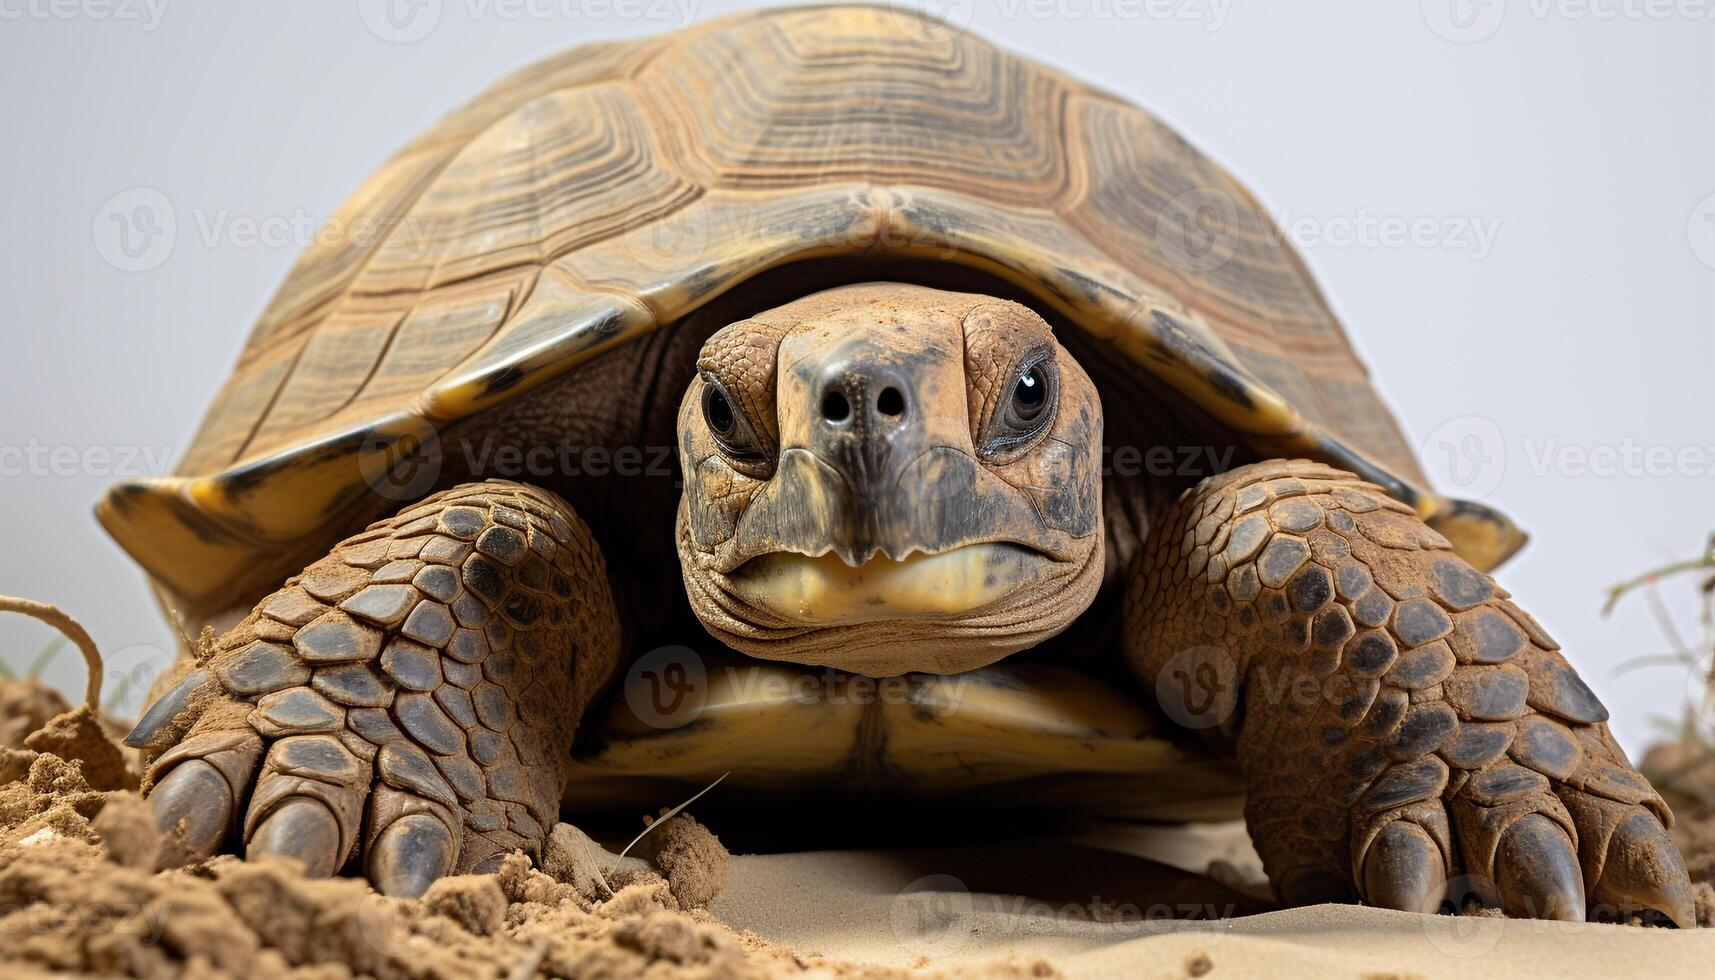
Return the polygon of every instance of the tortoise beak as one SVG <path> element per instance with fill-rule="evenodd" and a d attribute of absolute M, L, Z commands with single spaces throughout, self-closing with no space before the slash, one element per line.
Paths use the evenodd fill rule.
<path fill-rule="evenodd" d="M 860 566 L 879 553 L 898 561 L 920 550 L 935 550 L 939 537 L 932 529 L 943 522 L 907 498 L 913 481 L 922 487 L 925 466 L 934 456 L 964 456 L 955 447 L 934 445 L 956 435 L 937 426 L 934 377 L 941 367 L 932 351 L 891 349 L 865 332 L 822 347 L 797 361 L 788 384 L 796 403 L 786 426 L 795 445 L 781 451 L 781 495 L 819 503 L 832 519 L 825 524 L 826 545 L 849 566 Z M 931 508 L 943 495 L 937 485 L 931 488 Z"/>
<path fill-rule="evenodd" d="M 869 338 L 859 338 L 801 366 L 808 377 L 803 392 L 813 404 L 800 406 L 804 421 L 795 428 L 801 445 L 782 452 L 794 456 L 793 465 L 781 469 L 800 492 L 834 501 L 840 519 L 829 524 L 829 546 L 848 566 L 862 565 L 879 552 L 897 561 L 922 548 L 926 535 L 921 533 L 922 516 L 901 505 L 907 474 L 927 455 L 956 449 L 925 445 L 934 439 L 932 417 L 926 417 L 920 365 L 913 365 L 908 358 L 876 346 Z M 831 477 L 831 486 L 812 488 L 803 484 Z"/>
<path fill-rule="evenodd" d="M 1027 546 L 1035 544 L 1005 530 L 1022 526 L 999 518 L 1009 507 L 983 491 L 984 475 L 974 458 L 952 447 L 933 447 L 896 454 L 870 452 L 867 448 L 853 448 L 849 462 L 799 450 L 783 453 L 777 478 L 753 517 L 780 519 L 769 538 L 774 546 L 761 553 L 788 552 L 815 558 L 831 552 L 850 567 L 863 566 L 877 556 L 900 562 L 918 554 L 935 555 L 969 544 L 1008 540 Z"/>
<path fill-rule="evenodd" d="M 904 619 L 923 621 L 955 619 L 993 605 L 1046 575 L 1050 560 L 1034 550 L 1010 543 L 969 544 L 933 555 L 915 554 L 901 561 L 878 557 L 856 566 L 832 554 L 816 557 L 779 553 L 754 558 L 725 578 L 733 592 L 750 605 L 800 624 L 829 625 Z"/>
<path fill-rule="evenodd" d="M 744 562 L 767 554 L 790 553 L 812 558 L 830 554 L 854 569 L 881 557 L 898 563 L 916 555 L 940 555 L 965 546 L 1005 542 L 1048 554 L 1054 551 L 1032 529 L 1043 525 L 1026 500 L 978 462 L 971 433 L 961 349 L 932 335 L 886 336 L 879 329 L 859 327 L 829 336 L 815 330 L 796 335 L 781 344 L 778 409 L 781 446 L 774 477 L 745 513 L 729 573 Z"/>

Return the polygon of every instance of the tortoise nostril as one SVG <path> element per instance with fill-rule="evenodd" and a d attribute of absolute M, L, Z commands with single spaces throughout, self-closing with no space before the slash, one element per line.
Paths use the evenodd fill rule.
<path fill-rule="evenodd" d="M 824 396 L 821 407 L 824 417 L 831 422 L 842 422 L 849 417 L 851 410 L 850 404 L 844 394 L 836 390 L 829 390 Z"/>
<path fill-rule="evenodd" d="M 877 399 L 876 408 L 882 415 L 894 418 L 904 415 L 905 410 L 905 402 L 903 394 L 896 388 L 890 386 L 881 391 Z"/>

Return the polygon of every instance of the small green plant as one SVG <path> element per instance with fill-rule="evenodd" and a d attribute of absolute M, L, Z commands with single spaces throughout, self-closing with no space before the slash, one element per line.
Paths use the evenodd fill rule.
<path fill-rule="evenodd" d="M 1620 672 L 1652 666 L 1676 666 L 1689 672 L 1695 681 L 1687 686 L 1694 691 L 1679 719 L 1657 714 L 1650 719 L 1653 725 L 1671 740 L 1694 750 L 1683 755 L 1679 763 L 1666 769 L 1647 773 L 1659 788 L 1697 799 L 1704 807 L 1715 808 L 1715 785 L 1693 776 L 1715 762 L 1715 535 L 1711 535 L 1701 557 L 1673 562 L 1611 587 L 1603 611 L 1606 616 L 1626 594 L 1640 590 L 1647 598 L 1672 649 L 1668 652 L 1634 657 L 1620 664 Z M 1688 573 L 1702 574 L 1699 590 L 1702 606 L 1700 621 L 1703 637 L 1689 644 L 1674 622 L 1657 586 L 1663 579 Z"/>
<path fill-rule="evenodd" d="M 115 680 L 112 690 L 103 701 L 101 710 L 111 717 L 124 715 L 134 692 L 146 691 L 156 674 L 154 665 L 142 662 L 125 671 L 111 670 L 108 676 Z M 0 658 L 0 679 L 13 680 L 40 680 L 41 676 L 69 647 L 69 642 L 64 636 L 53 638 L 20 672 Z"/>
<path fill-rule="evenodd" d="M 43 648 L 24 670 L 23 678 L 33 680 L 38 679 L 42 673 L 66 647 L 68 641 L 63 637 L 56 637 Z M 13 669 L 0 659 L 0 678 L 17 680 L 19 676 Z"/>

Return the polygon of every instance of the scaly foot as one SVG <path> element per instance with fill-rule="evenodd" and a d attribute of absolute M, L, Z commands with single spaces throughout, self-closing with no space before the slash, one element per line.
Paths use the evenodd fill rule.
<path fill-rule="evenodd" d="M 454 487 L 348 539 L 264 601 L 194 669 L 149 707 L 126 742 L 150 751 L 148 792 L 177 861 L 206 857 L 237 838 L 244 853 L 295 857 L 315 876 L 352 868 L 389 894 L 415 896 L 442 874 L 488 867 L 515 848 L 537 853 L 556 819 L 571 738 L 582 709 L 614 668 L 619 631 L 601 557 L 586 528 L 562 499 L 525 485 L 491 482 Z"/>

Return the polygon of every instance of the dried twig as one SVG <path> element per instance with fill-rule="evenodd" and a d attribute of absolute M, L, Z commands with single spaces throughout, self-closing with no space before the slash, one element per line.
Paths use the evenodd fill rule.
<path fill-rule="evenodd" d="M 1602 609 L 1603 615 L 1610 614 L 1620 599 L 1629 592 L 1641 586 L 1652 585 L 1664 577 L 1686 571 L 1701 569 L 1715 569 L 1715 536 L 1712 536 L 1704 554 L 1698 558 L 1679 561 L 1658 568 L 1610 587 L 1607 600 Z"/>
<path fill-rule="evenodd" d="M 649 833 L 668 820 L 682 812 L 698 799 L 720 784 L 730 774 L 729 770 L 691 797 L 647 825 L 616 857 L 623 859 L 629 851 Z M 598 866 L 595 870 L 597 878 L 610 896 L 614 893 Z"/>
<path fill-rule="evenodd" d="M 16 612 L 36 619 L 56 629 L 77 646 L 85 661 L 88 672 L 86 684 L 85 701 L 93 710 L 100 711 L 99 699 L 103 672 L 102 658 L 94 642 L 87 632 L 76 620 L 53 605 L 23 598 L 0 595 L 0 612 Z"/>

